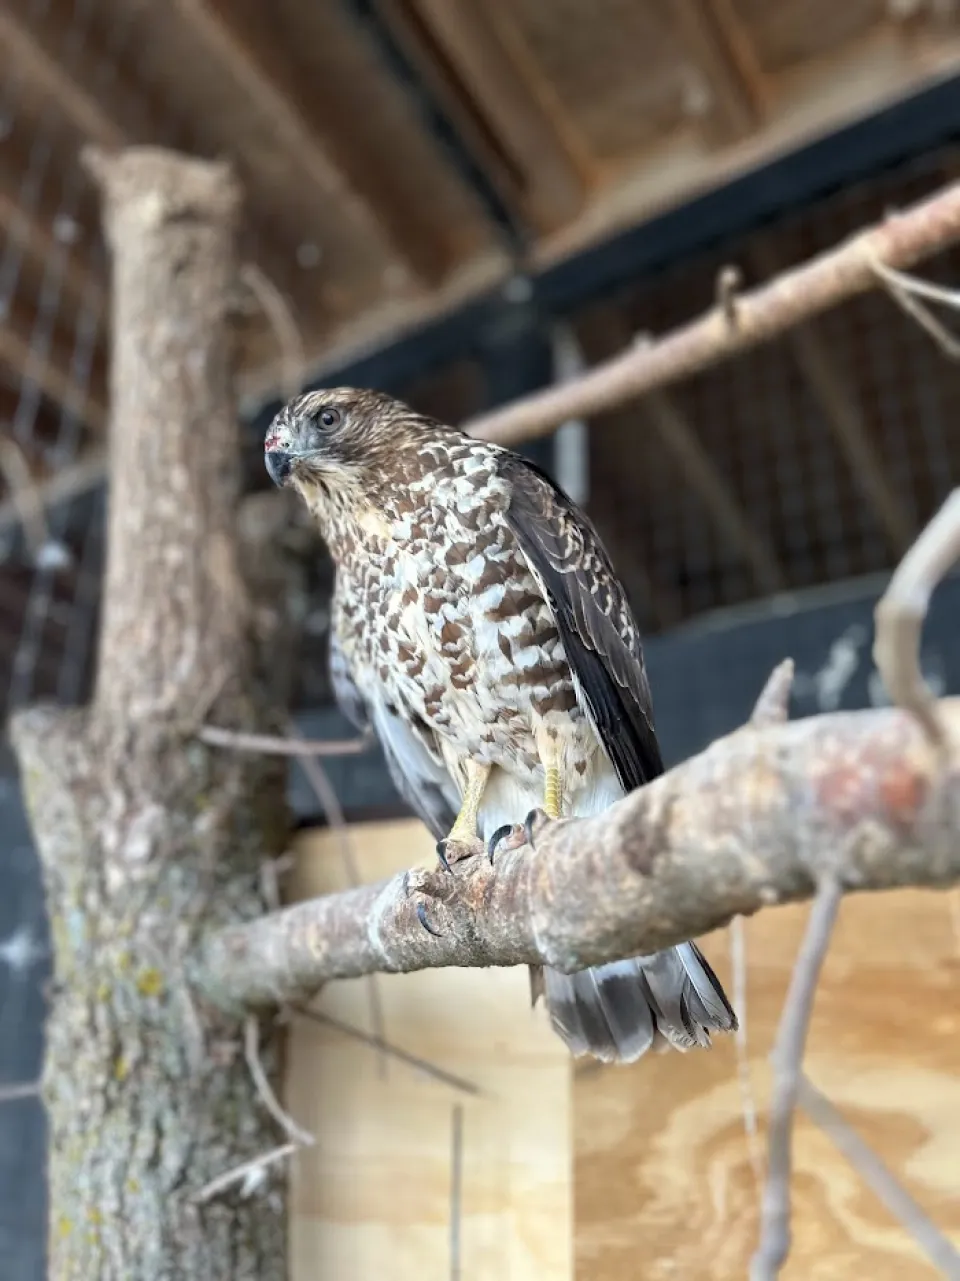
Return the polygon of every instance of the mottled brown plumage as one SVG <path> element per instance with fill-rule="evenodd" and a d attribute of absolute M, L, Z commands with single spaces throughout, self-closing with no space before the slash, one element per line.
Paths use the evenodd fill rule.
<path fill-rule="evenodd" d="M 621 584 L 589 519 L 542 473 L 514 453 L 458 433 L 379 393 L 343 388 L 301 395 L 280 411 L 266 435 L 266 464 L 277 484 L 294 484 L 311 510 L 336 562 L 331 667 L 338 701 L 354 722 L 375 728 L 398 790 L 440 841 L 440 856 L 468 853 L 505 826 L 521 823 L 532 808 L 543 807 L 550 817 L 594 814 L 662 771 L 639 633 Z M 708 1045 L 710 1029 L 735 1027 L 735 1017 L 712 970 L 692 943 L 666 952 L 572 974 L 534 974 L 534 996 L 543 989 L 554 1026 L 575 1053 L 591 1053 L 604 1060 L 632 1061 L 653 1044 Z"/>

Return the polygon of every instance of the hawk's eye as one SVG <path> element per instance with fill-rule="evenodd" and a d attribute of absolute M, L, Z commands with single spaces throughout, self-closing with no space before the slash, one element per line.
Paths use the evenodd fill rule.
<path fill-rule="evenodd" d="M 326 408 L 321 411 L 318 416 L 319 420 L 323 427 L 327 428 L 331 428 L 337 425 L 341 419 L 341 415 L 336 409 Z"/>

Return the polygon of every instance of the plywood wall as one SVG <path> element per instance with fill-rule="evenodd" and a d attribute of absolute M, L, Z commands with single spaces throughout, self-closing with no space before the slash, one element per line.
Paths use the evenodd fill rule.
<path fill-rule="evenodd" d="M 629 1068 L 579 1070 L 574 1082 L 577 1281 L 666 1281 L 673 1278 L 743 1281 L 756 1238 L 758 1194 L 744 1132 L 733 1044 L 728 1039 L 707 1053 L 650 1057 Z M 816 1003 L 807 1063 L 809 1074 L 904 1181 L 913 1195 L 960 1247 L 960 955 L 946 895 L 905 892 L 846 900 Z M 931 1281 L 937 1274 L 822 1134 L 801 1119 L 796 1144 L 794 1248 L 782 1281 Z M 751 1072 L 761 1117 L 769 1098 L 768 1052 L 807 911 L 803 907 L 769 910 L 748 923 L 749 985 L 747 1015 Z M 727 936 L 720 932 L 703 943 L 722 978 L 729 975 Z"/>
<path fill-rule="evenodd" d="M 317 1136 L 317 1145 L 297 1158 L 293 1171 L 293 1258 L 297 1281 L 573 1281 L 571 1063 L 561 1044 L 531 1012 L 526 971 L 438 970 L 412 975 L 378 977 L 374 989 L 388 1043 L 475 1088 L 476 1094 L 379 1052 L 331 1027 L 296 1019 L 293 1025 L 287 1103 L 294 1117 Z M 350 832 L 351 854 L 362 880 L 375 880 L 434 858 L 432 844 L 418 823 L 367 824 Z M 301 896 L 339 889 L 349 882 L 336 838 L 323 832 L 301 842 L 296 892 Z M 369 980 L 332 984 L 317 998 L 316 1007 L 357 1028 L 373 1031 Z"/>
<path fill-rule="evenodd" d="M 388 1042 L 480 1089 L 476 1095 L 378 1053 L 332 1028 L 295 1020 L 288 1100 L 295 1117 L 317 1135 L 318 1144 L 295 1164 L 293 1239 L 297 1281 L 433 1281 L 699 1281 L 743 1281 L 756 1238 L 758 1191 L 747 1142 L 733 1041 L 724 1038 L 709 1052 L 649 1057 L 629 1068 L 572 1067 L 539 1011 L 531 1016 L 525 972 L 488 970 L 381 977 L 375 985 Z M 913 1195 L 960 1246 L 960 946 L 944 894 L 900 893 L 847 900 L 818 996 L 807 1062 L 810 1075 L 905 1181 Z M 795 1248 L 783 1281 L 928 1281 L 937 1275 L 826 1138 L 803 1119 L 796 1133 Z M 747 923 L 749 1057 L 761 1128 L 769 1096 L 767 1057 L 807 909 L 771 909 Z M 352 829 L 352 853 L 364 880 L 432 859 L 430 843 L 415 823 L 390 823 Z M 332 835 L 309 835 L 301 844 L 297 892 L 317 894 L 346 884 L 342 853 Z M 334 983 L 319 997 L 317 1007 L 367 1032 L 372 1028 L 370 983 Z M 724 931 L 703 942 L 721 977 L 729 978 L 729 941 Z M 462 1151 L 459 1195 L 453 1192 L 455 1110 L 459 1109 Z M 459 1247 L 451 1244 L 452 1221 L 459 1220 Z"/>

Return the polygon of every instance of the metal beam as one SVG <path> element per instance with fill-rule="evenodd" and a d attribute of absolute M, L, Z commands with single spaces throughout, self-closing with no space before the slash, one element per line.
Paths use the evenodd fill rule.
<path fill-rule="evenodd" d="M 511 254 L 521 256 L 529 240 L 528 228 L 511 198 L 513 180 L 504 158 L 462 98 L 459 88 L 427 50 L 427 35 L 409 5 L 400 0 L 340 0 L 346 13 L 351 16 L 388 75 L 392 77 L 465 185 L 473 191 L 479 203 Z"/>

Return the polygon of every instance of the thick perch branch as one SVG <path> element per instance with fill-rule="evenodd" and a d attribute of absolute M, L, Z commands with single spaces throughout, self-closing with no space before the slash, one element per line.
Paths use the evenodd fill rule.
<path fill-rule="evenodd" d="M 316 899 L 212 936 L 198 978 L 209 997 L 226 1007 L 300 1000 L 328 979 L 441 966 L 512 965 L 541 962 L 566 971 L 628 955 L 651 951 L 695 937 L 772 903 L 810 898 L 823 877 L 834 877 L 844 890 L 875 890 L 900 886 L 943 886 L 960 880 L 960 764 L 947 764 L 912 715 L 896 709 L 814 717 L 785 725 L 748 726 L 723 739 L 595 818 L 556 823 L 538 841 L 537 846 L 503 854 L 492 871 L 484 858 L 457 865 L 454 874 L 418 871 L 385 882 Z M 938 707 L 944 724 L 960 734 L 960 700 L 944 700 Z M 426 912 L 439 937 L 424 932 L 415 910 L 426 896 Z"/>
<path fill-rule="evenodd" d="M 551 432 L 567 420 L 592 416 L 675 382 L 770 339 L 853 296 L 884 283 L 877 267 L 906 268 L 960 240 L 960 184 L 955 184 L 874 227 L 857 233 L 845 242 L 756 289 L 720 303 L 705 315 L 651 343 L 634 346 L 573 380 L 520 399 L 499 410 L 472 419 L 464 426 L 475 436 L 509 445 Z"/>

